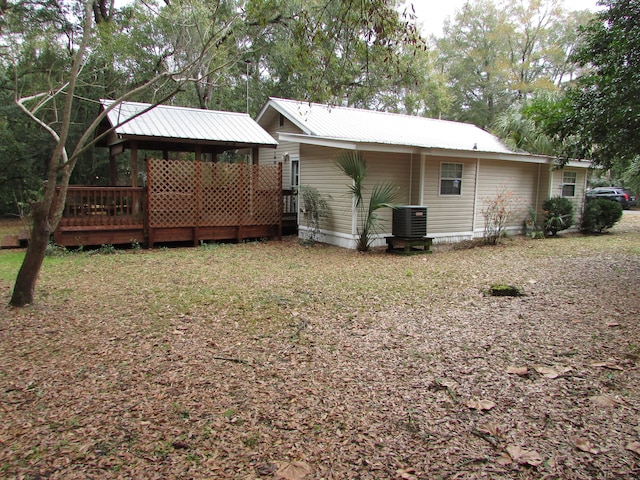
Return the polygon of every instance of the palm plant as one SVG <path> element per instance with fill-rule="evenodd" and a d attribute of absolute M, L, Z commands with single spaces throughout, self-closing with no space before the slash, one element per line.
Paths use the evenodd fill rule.
<path fill-rule="evenodd" d="M 384 207 L 391 207 L 397 196 L 397 187 L 389 182 L 373 185 L 368 205 L 365 205 L 364 190 L 364 183 L 367 171 L 365 158 L 360 153 L 349 151 L 339 154 L 334 164 L 353 181 L 349 188 L 358 215 L 359 223 L 357 231 L 358 239 L 356 247 L 358 251 L 368 251 L 374 239 L 374 235 L 380 230 L 381 224 L 380 218 L 377 214 L 378 210 Z"/>
<path fill-rule="evenodd" d="M 541 129 L 532 118 L 528 117 L 526 113 L 526 105 L 519 103 L 514 103 L 504 112 L 496 117 L 492 127 L 493 133 L 502 139 L 505 144 L 513 151 L 524 151 L 536 154 L 547 155 L 552 155 L 554 152 L 554 146 L 552 141 Z"/>

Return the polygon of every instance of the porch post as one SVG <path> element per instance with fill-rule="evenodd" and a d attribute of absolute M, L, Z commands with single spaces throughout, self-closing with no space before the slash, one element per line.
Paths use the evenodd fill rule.
<path fill-rule="evenodd" d="M 116 186 L 117 182 L 116 156 L 113 152 L 112 148 L 110 148 L 109 165 L 109 169 L 110 181 L 109 185 L 114 186 Z"/>
<path fill-rule="evenodd" d="M 138 187 L 138 152 L 137 143 L 134 139 L 131 143 L 131 187 Z"/>
<path fill-rule="evenodd" d="M 283 168 L 282 163 L 278 162 L 278 184 L 279 182 L 278 189 L 279 194 L 278 196 L 279 220 L 277 228 L 277 240 L 280 241 L 282 240 L 283 216 L 283 181 L 282 174 Z"/>
<path fill-rule="evenodd" d="M 419 186 L 418 201 L 418 205 L 424 205 L 424 197 L 425 183 L 426 161 L 426 155 L 423 153 L 421 153 L 420 162 L 420 166 L 419 173 L 420 171 Z"/>
<path fill-rule="evenodd" d="M 243 240 L 244 209 L 249 206 L 249 200 L 244 193 L 244 181 L 245 169 L 243 163 L 238 163 L 238 172 L 237 195 L 236 207 L 237 209 L 237 233 L 236 238 L 239 243 Z"/>
<path fill-rule="evenodd" d="M 194 234 L 193 245 L 195 248 L 198 244 L 199 236 L 199 230 L 202 207 L 202 184 L 201 163 L 202 149 L 200 145 L 196 145 L 195 150 L 195 180 L 194 178 L 195 186 L 195 203 Z"/>

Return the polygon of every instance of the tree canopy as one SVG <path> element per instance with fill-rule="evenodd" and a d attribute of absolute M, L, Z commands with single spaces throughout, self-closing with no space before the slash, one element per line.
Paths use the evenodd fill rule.
<path fill-rule="evenodd" d="M 514 102 L 523 102 L 540 92 L 550 92 L 559 90 L 567 80 L 574 78 L 579 72 L 579 68 L 570 56 L 578 40 L 577 26 L 591 17 L 586 12 L 569 12 L 563 9 L 558 0 L 532 0 L 522 1 L 510 0 L 499 4 L 492 0 L 477 0 L 465 4 L 445 26 L 443 36 L 435 40 L 441 67 L 448 85 L 452 101 L 445 115 L 449 119 L 469 122 L 486 129 L 490 128 L 499 115 L 507 111 Z"/>
<path fill-rule="evenodd" d="M 565 94 L 553 102 L 541 105 L 535 113 L 537 119 L 550 135 L 556 135 L 562 146 L 562 155 L 566 158 L 588 158 L 598 165 L 609 169 L 615 162 L 631 162 L 640 155 L 640 21 L 640 0 L 602 0 L 604 8 L 592 21 L 582 28 L 582 40 L 572 58 L 587 70 Z"/>

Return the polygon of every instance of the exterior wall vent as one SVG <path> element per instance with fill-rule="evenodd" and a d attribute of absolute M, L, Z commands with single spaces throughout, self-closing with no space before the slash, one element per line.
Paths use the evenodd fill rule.
<path fill-rule="evenodd" d="M 397 237 L 408 238 L 421 238 L 427 235 L 427 206 L 417 206 L 409 205 L 407 206 L 398 206 L 393 208 L 392 225 L 392 235 Z"/>

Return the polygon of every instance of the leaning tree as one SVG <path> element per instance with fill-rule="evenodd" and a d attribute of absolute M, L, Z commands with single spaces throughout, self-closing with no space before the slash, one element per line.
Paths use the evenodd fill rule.
<path fill-rule="evenodd" d="M 226 28 L 214 28 L 201 33 L 200 51 L 191 57 L 179 57 L 172 51 L 170 41 L 156 53 L 157 60 L 152 74 L 133 85 L 117 98 L 115 102 L 89 123 L 77 139 L 72 139 L 70 133 L 77 104 L 84 100 L 76 95 L 80 85 L 89 83 L 99 76 L 96 63 L 91 60 L 103 53 L 103 36 L 114 33 L 101 25 L 113 17 L 101 8 L 95 9 L 97 2 L 87 0 L 81 3 L 83 11 L 74 10 L 75 3 L 62 0 L 57 2 L 15 2 L 4 7 L 3 42 L 8 48 L 4 60 L 13 67 L 15 82 L 15 102 L 24 113 L 52 138 L 53 146 L 47 165 L 43 191 L 39 199 L 31 205 L 32 226 L 27 251 L 17 276 L 10 304 L 14 306 L 24 306 L 33 302 L 36 283 L 41 269 L 51 233 L 56 229 L 62 215 L 71 173 L 82 154 L 95 146 L 100 137 L 94 137 L 94 132 L 107 113 L 123 101 L 137 98 L 145 92 L 154 91 L 153 105 L 164 102 L 181 90 L 184 84 L 196 81 L 210 72 L 201 70 L 201 65 L 213 55 L 230 28 L 240 20 L 237 12 L 226 18 Z M 54 56 L 51 71 L 39 73 L 46 79 L 34 83 L 30 74 L 19 75 L 17 66 L 23 56 L 34 52 L 38 55 Z M 220 64 L 208 63 L 210 69 L 224 68 Z M 28 25 L 27 18 L 33 22 L 28 28 L 19 27 Z M 175 24 L 175 28 L 188 27 L 184 24 Z"/>

